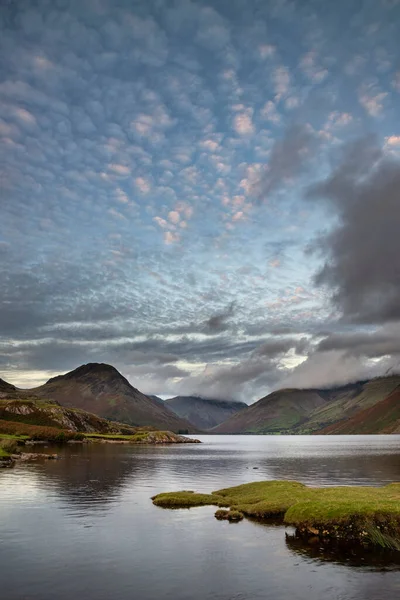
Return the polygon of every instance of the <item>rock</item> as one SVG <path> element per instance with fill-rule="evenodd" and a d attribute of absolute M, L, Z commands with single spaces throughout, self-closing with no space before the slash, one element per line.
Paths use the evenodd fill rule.
<path fill-rule="evenodd" d="M 50 460 L 56 460 L 60 457 L 56 454 L 36 453 L 25 453 L 25 452 L 18 455 L 15 455 L 16 459 L 16 460 L 25 461 L 35 460 L 39 459 Z"/>

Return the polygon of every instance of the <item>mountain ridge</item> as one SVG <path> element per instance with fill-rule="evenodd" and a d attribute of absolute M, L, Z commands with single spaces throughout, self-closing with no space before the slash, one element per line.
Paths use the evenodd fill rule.
<path fill-rule="evenodd" d="M 179 416 L 188 420 L 201 429 L 208 430 L 222 423 L 232 415 L 248 407 L 244 402 L 216 399 L 194 395 L 192 396 L 177 396 L 166 400 L 165 404 Z"/>
<path fill-rule="evenodd" d="M 177 433 L 182 432 L 197 433 L 196 427 L 184 419 L 180 418 L 166 406 L 161 405 L 133 387 L 127 379 L 113 366 L 103 363 L 86 363 L 67 373 L 50 378 L 45 384 L 26 390 L 16 389 L 21 396 L 32 395 L 57 401 L 64 407 L 81 409 L 109 420 L 121 422 L 134 426 L 153 426 L 159 429 L 169 430 Z"/>
<path fill-rule="evenodd" d="M 400 375 L 390 375 L 369 380 L 362 380 L 352 383 L 330 388 L 310 388 L 302 389 L 292 388 L 274 391 L 213 429 L 211 433 L 269 433 L 306 434 L 315 433 L 328 434 L 337 432 L 336 428 L 341 422 L 340 431 L 344 433 L 347 429 L 345 424 L 349 419 L 353 419 L 349 426 L 349 433 L 358 433 L 361 426 L 361 413 L 368 410 L 382 402 L 381 410 L 384 414 L 386 405 L 383 401 L 398 388 L 400 391 Z M 373 422 L 370 418 L 368 425 L 362 428 L 364 433 L 380 433 L 379 419 Z M 388 425 L 385 418 L 381 415 L 386 427 L 392 428 L 394 433 L 400 427 L 400 414 L 397 421 Z M 397 413 L 393 407 L 394 399 L 390 405 L 394 417 Z M 374 411 L 379 414 L 379 407 Z M 400 402 L 400 392 L 398 397 Z"/>

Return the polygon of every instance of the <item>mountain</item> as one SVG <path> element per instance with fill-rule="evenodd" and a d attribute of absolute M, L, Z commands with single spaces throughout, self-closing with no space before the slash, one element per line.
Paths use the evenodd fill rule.
<path fill-rule="evenodd" d="M 300 434 L 319 433 L 323 434 L 340 433 L 393 433 L 400 430 L 400 376 L 394 375 L 365 381 L 361 381 L 343 386 L 326 389 L 284 389 L 273 392 L 213 429 L 213 433 L 277 433 Z"/>
<path fill-rule="evenodd" d="M 232 415 L 246 408 L 246 404 L 241 402 L 220 400 L 208 398 L 204 398 L 199 396 L 179 396 L 165 400 L 165 404 L 179 416 L 188 420 L 199 428 L 207 430 L 213 428 L 229 418 Z"/>
<path fill-rule="evenodd" d="M 11 392 L 11 393 L 15 391 L 16 389 L 16 387 L 0 378 L 0 399 L 4 395 Z"/>
<path fill-rule="evenodd" d="M 148 397 L 155 401 L 155 402 L 161 406 L 163 406 L 165 405 L 164 400 L 163 400 L 159 397 L 155 395 L 152 395 L 148 394 Z"/>
<path fill-rule="evenodd" d="M 393 434 L 400 434 L 400 388 L 397 388 L 387 396 L 372 406 L 356 412 L 353 417 L 340 421 L 321 430 L 319 433 L 324 434 L 366 434 L 370 433 Z"/>
<path fill-rule="evenodd" d="M 19 390 L 23 395 L 29 393 L 39 397 L 58 401 L 62 406 L 82 409 L 108 419 L 125 423 L 136 426 L 150 425 L 160 429 L 176 432 L 196 432 L 196 428 L 189 422 L 180 418 L 166 406 L 162 405 L 143 394 L 129 383 L 113 366 L 100 363 L 91 363 L 81 366 L 66 374 L 49 379 L 44 385 L 28 390 Z"/>

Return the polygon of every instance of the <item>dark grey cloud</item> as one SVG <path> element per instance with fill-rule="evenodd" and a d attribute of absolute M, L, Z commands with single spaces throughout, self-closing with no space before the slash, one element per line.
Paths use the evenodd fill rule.
<path fill-rule="evenodd" d="M 353 356 L 373 358 L 379 358 L 387 356 L 396 356 L 400 354 L 400 325 L 397 323 L 382 327 L 375 331 L 369 332 L 364 332 L 358 331 L 347 333 L 334 333 L 319 342 L 317 346 L 317 351 L 320 352 L 336 350 L 343 351 L 349 356 Z"/>
<path fill-rule="evenodd" d="M 281 354 L 286 354 L 289 350 L 294 349 L 297 354 L 305 354 L 309 344 L 308 339 L 304 337 L 299 339 L 293 338 L 273 338 L 264 343 L 256 349 L 254 355 L 274 357 Z"/>
<path fill-rule="evenodd" d="M 305 169 L 310 167 L 318 145 L 318 137 L 310 125 L 298 124 L 293 124 L 285 132 L 282 138 L 278 138 L 273 145 L 267 166 L 262 176 L 255 187 L 255 191 L 260 200 L 267 201 L 272 193 L 273 193 L 279 188 L 285 187 L 292 179 L 303 173 Z"/>
<path fill-rule="evenodd" d="M 224 399 L 228 398 L 239 399 L 247 403 L 250 403 L 259 398 L 259 390 L 272 388 L 282 377 L 285 373 L 285 369 L 279 368 L 276 361 L 258 356 L 252 356 L 234 365 L 219 366 L 213 365 L 208 366 L 202 374 L 196 377 L 191 377 L 189 381 L 183 382 L 185 390 L 190 389 L 190 394 Z"/>
<path fill-rule="evenodd" d="M 213 333 L 225 331 L 229 328 L 229 319 L 234 315 L 235 309 L 235 302 L 232 302 L 227 308 L 213 315 L 206 321 L 205 326 L 205 330 Z"/>
<path fill-rule="evenodd" d="M 398 234 L 400 226 L 400 161 L 394 156 L 384 152 L 375 137 L 368 137 L 346 146 L 342 151 L 340 160 L 326 180 L 314 186 L 307 195 L 316 202 L 324 198 L 337 215 L 337 225 L 329 232 L 321 236 L 318 242 L 318 248 L 327 259 L 315 279 L 317 285 L 326 285 L 331 289 L 333 302 L 347 320 L 364 323 L 380 323 L 400 319 L 400 271 L 398 258 L 400 251 L 400 238 Z"/>

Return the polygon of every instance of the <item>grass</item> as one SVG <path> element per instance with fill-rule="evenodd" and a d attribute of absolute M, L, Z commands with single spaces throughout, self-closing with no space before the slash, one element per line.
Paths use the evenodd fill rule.
<path fill-rule="evenodd" d="M 319 488 L 311 488 L 297 482 L 287 481 L 264 481 L 223 489 L 207 494 L 184 492 L 161 493 L 153 498 L 154 505 L 166 508 L 188 508 L 197 506 L 212 505 L 220 507 L 230 507 L 232 511 L 238 511 L 249 517 L 264 519 L 269 518 L 278 518 L 287 525 L 295 526 L 299 533 L 306 535 L 317 535 L 324 538 L 339 539 L 371 545 L 377 545 L 400 551 L 400 483 L 395 483 L 380 487 L 364 487 L 358 486 Z"/>
<path fill-rule="evenodd" d="M 1 440 L 12 439 L 19 441 L 24 441 L 30 438 L 29 437 L 28 435 L 22 435 L 8 434 L 0 433 L 0 443 L 1 441 Z"/>
<path fill-rule="evenodd" d="M 116 440 L 123 440 L 130 441 L 134 437 L 133 435 L 115 434 L 90 433 L 85 433 L 84 436 L 85 438 L 94 439 Z"/>
<path fill-rule="evenodd" d="M 15 436 L 7 436 L 5 437 L 0 437 L 0 458 L 9 458 L 11 455 L 19 452 L 18 446 L 19 438 Z"/>
<path fill-rule="evenodd" d="M 6 451 L 0 446 L 0 459 L 7 458 L 9 458 L 10 454 Z"/>
<path fill-rule="evenodd" d="M 123 434 L 113 434 L 91 433 L 85 433 L 84 436 L 89 439 L 99 439 L 121 441 L 128 441 L 133 443 L 137 442 L 141 442 L 148 438 L 151 432 L 147 431 L 139 431 L 131 435 Z"/>

